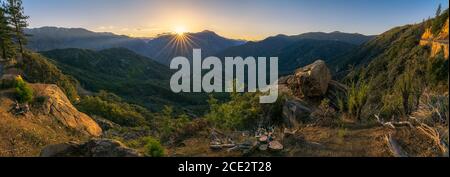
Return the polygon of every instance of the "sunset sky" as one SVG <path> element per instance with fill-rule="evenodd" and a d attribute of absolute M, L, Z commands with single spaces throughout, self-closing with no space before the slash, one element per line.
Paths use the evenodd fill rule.
<path fill-rule="evenodd" d="M 100 32 L 110 32 L 137 37 L 151 37 L 166 32 L 172 32 L 178 29 L 193 32 L 212 30 L 225 37 L 253 40 L 257 40 L 277 34 L 298 34 L 306 32 L 317 31 L 327 32 L 338 31 L 367 34 L 379 34 L 393 27 L 405 24 L 420 22 L 425 18 L 433 16 L 439 3 L 443 5 L 444 9 L 448 7 L 448 0 L 294 0 L 187 0 L 42 0 L 23 0 L 26 14 L 31 16 L 30 27 L 54 26 L 61 27 L 79 27 Z"/>

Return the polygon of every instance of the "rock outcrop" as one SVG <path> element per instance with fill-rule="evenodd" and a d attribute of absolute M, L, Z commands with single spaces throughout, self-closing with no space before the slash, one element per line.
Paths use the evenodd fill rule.
<path fill-rule="evenodd" d="M 318 60 L 312 64 L 302 68 L 298 69 L 294 74 L 294 75 L 287 80 L 287 83 L 293 92 L 294 95 L 298 97 L 314 97 L 323 96 L 327 92 L 329 84 L 332 78 L 331 73 L 324 61 Z"/>
<path fill-rule="evenodd" d="M 279 79 L 279 91 L 287 97 L 284 101 L 282 112 L 282 121 L 287 128 L 296 128 L 301 123 L 311 120 L 311 114 L 321 102 L 321 100 L 325 98 L 330 100 L 330 105 L 337 109 L 339 99 L 346 97 L 347 88 L 346 86 L 336 81 L 332 80 L 330 71 L 323 60 L 318 60 L 312 64 L 298 70 L 292 75 L 283 77 Z"/>
<path fill-rule="evenodd" d="M 90 138 L 102 135 L 102 130 L 96 122 L 88 116 L 78 111 L 70 102 L 62 91 L 56 85 L 38 84 L 30 84 L 34 94 L 34 100 L 29 106 L 30 110 L 22 114 L 14 114 L 13 110 L 16 104 L 15 97 L 15 90 L 10 87 L 5 87 L 0 90 L 0 156 L 38 156 L 41 151 L 45 146 L 53 144 L 58 144 L 71 141 L 84 141 Z M 8 78 L 3 77 L 5 82 Z M 9 80 L 15 78 L 11 76 Z"/>
<path fill-rule="evenodd" d="M 33 89 L 36 97 L 46 98 L 45 99 L 42 105 L 41 113 L 49 116 L 59 121 L 64 126 L 77 131 L 91 136 L 98 137 L 102 135 L 102 130 L 98 124 L 91 118 L 87 115 L 78 111 L 71 103 L 64 93 L 60 90 L 58 86 L 54 85 L 42 84 L 31 84 Z"/>
<path fill-rule="evenodd" d="M 425 46 L 430 46 L 431 48 L 431 56 L 433 57 L 435 56 L 442 51 L 444 52 L 444 56 L 447 60 L 449 56 L 449 22 L 448 18 L 445 24 L 437 36 L 433 35 L 432 30 L 431 28 L 427 28 L 422 36 L 421 40 L 420 41 L 420 45 Z"/>
<path fill-rule="evenodd" d="M 41 152 L 40 156 L 43 157 L 141 157 L 142 155 L 135 150 L 127 147 L 118 141 L 107 139 L 94 139 L 84 143 L 80 143 L 72 142 L 47 146 Z"/>

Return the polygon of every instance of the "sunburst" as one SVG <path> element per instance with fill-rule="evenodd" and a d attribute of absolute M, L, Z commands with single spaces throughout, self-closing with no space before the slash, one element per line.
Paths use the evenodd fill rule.
<path fill-rule="evenodd" d="M 187 32 L 186 28 L 180 26 L 180 27 L 175 28 L 175 30 L 173 31 L 175 35 L 171 36 L 169 41 L 165 47 L 161 49 L 159 53 L 157 55 L 158 57 L 162 55 L 164 55 L 164 53 L 169 53 L 169 55 L 174 53 L 177 54 L 189 54 L 191 49 L 194 48 L 199 47 L 198 43 L 194 42 L 200 40 L 198 39 L 197 39 L 189 33 Z"/>

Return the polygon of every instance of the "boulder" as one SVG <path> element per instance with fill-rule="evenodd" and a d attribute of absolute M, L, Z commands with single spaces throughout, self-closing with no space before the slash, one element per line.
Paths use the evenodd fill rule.
<path fill-rule="evenodd" d="M 301 102 L 296 100 L 286 100 L 286 101 L 283 106 L 282 116 L 283 120 L 283 124 L 289 128 L 293 128 L 298 126 L 299 122 L 301 122 L 308 118 L 312 111 L 311 109 Z"/>
<path fill-rule="evenodd" d="M 293 92 L 295 96 L 302 97 L 317 97 L 325 95 L 328 89 L 329 83 L 331 81 L 332 77 L 331 73 L 324 61 L 318 60 L 312 64 L 302 68 L 298 69 L 293 76 L 289 77 L 286 81 L 288 86 L 290 87 Z"/>
<path fill-rule="evenodd" d="M 43 157 L 141 157 L 142 155 L 135 150 L 127 147 L 118 141 L 107 139 L 94 139 L 84 143 L 80 143 L 72 142 L 47 146 L 41 152 L 40 156 Z"/>
<path fill-rule="evenodd" d="M 64 93 L 59 87 L 55 85 L 43 84 L 32 84 L 32 87 L 36 96 L 46 98 L 43 104 L 41 109 L 43 114 L 53 118 L 66 127 L 77 131 L 84 134 L 91 136 L 98 137 L 102 135 L 102 130 L 98 124 L 89 116 L 83 113 L 78 111 L 71 103 L 67 97 Z"/>

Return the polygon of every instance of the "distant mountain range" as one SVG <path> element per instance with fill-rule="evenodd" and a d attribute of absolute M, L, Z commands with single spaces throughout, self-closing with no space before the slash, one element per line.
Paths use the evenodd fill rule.
<path fill-rule="evenodd" d="M 126 48 L 136 53 L 153 59 L 160 63 L 168 65 L 173 57 L 178 56 L 190 56 L 193 48 L 201 48 L 203 53 L 206 55 L 211 55 L 227 48 L 245 43 L 245 41 L 228 39 L 220 36 L 213 32 L 209 31 L 205 31 L 197 33 L 186 33 L 182 39 L 177 34 L 166 34 L 158 36 L 154 38 L 132 38 L 127 36 L 110 33 L 101 33 L 89 31 L 81 28 L 68 28 L 46 27 L 40 28 L 26 29 L 25 32 L 30 35 L 29 40 L 28 48 L 35 51 L 45 51 L 57 49 L 75 48 L 97 50 L 101 50 L 111 48 Z M 176 40 L 182 40 L 186 44 L 192 44 L 183 46 L 174 44 Z"/>
<path fill-rule="evenodd" d="M 338 32 L 327 33 L 317 32 L 307 33 L 292 36 L 282 35 L 273 36 L 261 41 L 255 42 L 249 42 L 243 45 L 231 47 L 217 54 L 218 57 L 237 56 L 246 57 L 250 56 L 259 57 L 279 57 L 280 63 L 279 69 L 281 74 L 288 74 L 296 69 L 296 68 L 307 65 L 319 59 L 329 62 L 353 50 L 358 46 L 363 44 L 374 38 L 376 36 L 367 36 L 360 34 L 354 34 Z"/>
<path fill-rule="evenodd" d="M 98 50 L 121 47 L 131 49 L 137 53 L 141 53 L 147 50 L 145 40 L 139 39 L 131 38 L 127 36 L 120 35 L 116 35 L 112 33 L 100 33 L 89 31 L 85 29 L 79 28 L 68 28 L 46 27 L 39 28 L 27 29 L 25 31 L 26 34 L 30 35 L 29 39 L 29 43 L 27 47 L 32 50 L 39 51 L 46 51 L 55 49 L 76 48 Z"/>
<path fill-rule="evenodd" d="M 145 56 L 156 61 L 161 64 L 167 65 L 170 64 L 171 59 L 177 56 L 184 56 L 191 58 L 193 48 L 201 48 L 203 57 L 214 55 L 222 58 L 228 56 L 239 56 L 243 57 L 252 56 L 258 57 L 262 56 L 267 57 L 277 56 L 280 60 L 280 74 L 288 74 L 297 68 L 309 64 L 318 59 L 331 62 L 340 56 L 365 43 L 374 38 L 376 36 L 366 36 L 361 34 L 353 33 L 331 32 L 332 33 L 314 32 L 291 36 L 283 35 L 278 35 L 259 41 L 245 42 L 247 41 L 228 39 L 220 36 L 214 32 L 208 30 L 197 33 L 185 33 L 184 35 L 170 34 L 163 34 L 153 38 L 132 38 L 127 36 L 110 33 L 102 33 L 89 31 L 81 28 L 69 28 L 44 27 L 40 28 L 27 29 L 25 33 L 30 34 L 28 48 L 37 51 L 47 51 L 57 49 L 77 48 L 81 49 L 100 50 L 112 48 L 126 48 L 140 55 Z"/>

